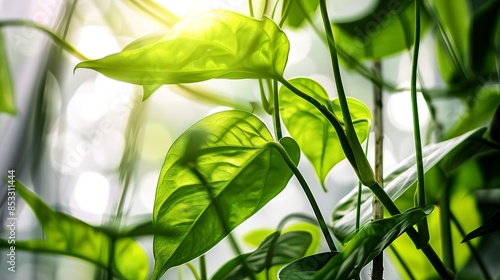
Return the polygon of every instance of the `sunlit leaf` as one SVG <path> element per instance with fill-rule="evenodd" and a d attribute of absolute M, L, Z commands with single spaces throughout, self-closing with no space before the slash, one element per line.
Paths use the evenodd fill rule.
<path fill-rule="evenodd" d="M 288 58 L 289 44 L 286 36 L 273 21 L 267 18 L 258 20 L 225 10 L 213 10 L 188 17 L 177 24 L 162 37 L 156 34 L 137 41 L 119 53 L 113 54 L 100 59 L 80 63 L 75 68 L 88 68 L 93 69 L 113 79 L 141 85 L 152 85 L 186 83 L 198 82 L 215 78 L 240 79 L 255 78 L 276 78 L 282 76 Z"/>
<path fill-rule="evenodd" d="M 313 279 L 352 279 L 358 276 L 362 268 L 377 256 L 399 236 L 418 222 L 431 213 L 433 206 L 423 208 L 413 208 L 401 214 L 395 215 L 389 218 L 382 219 L 369 222 L 362 226 L 352 240 L 345 247 L 343 251 L 335 256 L 320 270 L 315 274 Z"/>
<path fill-rule="evenodd" d="M 54 211 L 34 194 L 26 188 L 18 181 L 16 184 L 16 190 L 34 212 L 43 229 L 45 239 L 35 240 L 16 240 L 15 247 L 19 250 L 24 250 L 36 253 L 44 253 L 64 255 L 74 257 L 88 261 L 104 269 L 108 268 L 111 239 L 104 231 L 100 229 L 87 224 L 73 217 L 66 214 Z M 130 238 L 124 238 L 116 239 L 113 258 L 112 272 L 121 279 L 146 279 L 148 275 L 149 267 L 148 259 L 145 251 L 137 242 Z M 0 247 L 8 248 L 10 246 L 6 240 L 0 240 Z"/>
<path fill-rule="evenodd" d="M 240 111 L 224 111 L 204 118 L 191 127 L 176 140 L 169 150 L 159 178 L 156 194 L 153 216 L 155 227 L 165 235 L 154 237 L 154 254 L 156 261 L 153 279 L 157 279 L 168 269 L 196 258 L 214 246 L 228 234 L 227 230 L 232 230 L 255 213 L 274 197 L 283 190 L 292 174 L 280 151 L 287 149 L 289 155 L 294 155 L 293 162 L 298 163 L 297 144 L 291 145 L 291 139 L 283 140 L 283 145 L 276 143 L 264 124 L 252 114 Z"/>
<path fill-rule="evenodd" d="M 500 230 L 500 211 L 498 211 L 492 215 L 488 220 L 484 222 L 484 224 L 479 227 L 466 235 L 462 242 L 466 242 L 472 239 L 486 235 Z"/>
<path fill-rule="evenodd" d="M 414 35 L 414 8 L 413 1 L 394 0 L 388 1 L 384 1 L 378 0 L 371 11 L 367 12 L 364 16 L 349 21 L 335 22 L 332 26 L 337 44 L 349 54 L 355 58 L 364 59 L 378 59 L 404 51 L 413 45 Z M 427 16 L 423 12 L 421 16 L 424 31 L 427 24 Z"/>
<path fill-rule="evenodd" d="M 282 269 L 279 274 L 279 280 L 309 280 L 313 279 L 313 275 L 328 263 L 339 252 L 328 252 L 326 253 L 321 253 L 313 255 L 300 259 L 289 264 Z"/>
<path fill-rule="evenodd" d="M 466 62 L 467 60 L 470 29 L 470 18 L 468 5 L 466 0 L 456 0 L 452 6 L 445 0 L 433 0 L 433 9 L 441 21 L 444 34 L 436 30 L 436 39 L 437 61 L 444 80 L 449 83 L 456 83 L 464 80 L 465 78 L 461 68 L 466 69 L 467 67 Z M 453 61 L 449 48 L 456 52 L 456 57 L 457 61 Z M 442 38 L 446 35 L 446 40 Z M 448 42 L 448 47 L 446 42 Z"/>
<path fill-rule="evenodd" d="M 485 129 L 480 129 L 446 141 L 429 145 L 423 148 L 423 163 L 425 172 L 429 171 L 435 165 L 445 158 L 444 165 L 448 165 L 444 170 L 448 170 L 454 167 L 458 163 L 460 163 L 476 155 L 476 150 L 469 146 L 469 142 L 481 146 L 485 144 L 481 142 L 477 143 L 476 139 L 482 139 Z M 415 154 L 403 160 L 391 173 L 384 178 L 384 189 L 391 198 L 395 200 L 408 190 L 417 180 L 417 172 L 415 162 Z M 357 195 L 357 188 L 355 188 L 339 202 L 332 213 L 332 219 L 335 236 L 342 242 L 355 230 Z M 372 201 L 372 196 L 370 190 L 364 187 L 362 194 L 360 220 L 362 222 L 368 221 L 371 217 Z M 461 149 L 462 146 L 474 152 L 470 153 L 454 153 L 454 149 Z M 450 160 L 444 157 L 451 153 Z M 463 155 L 466 157 L 458 158 Z"/>
<path fill-rule="evenodd" d="M 496 72 L 496 63 L 497 49 L 499 44 L 498 37 L 500 34 L 500 0 L 490 0 L 479 8 L 473 15 L 470 40 L 471 48 L 470 52 L 472 63 L 472 67 L 477 74 L 482 75 Z"/>
<path fill-rule="evenodd" d="M 251 273 L 256 274 L 265 269 L 269 269 L 273 266 L 289 263 L 304 256 L 312 240 L 311 236 L 308 232 L 302 231 L 291 231 L 286 233 L 274 232 L 265 239 L 256 250 L 250 253 L 244 254 L 231 260 L 221 267 L 212 277 L 212 279 L 244 279 L 249 275 L 249 271 L 242 266 L 244 260 Z"/>
<path fill-rule="evenodd" d="M 336 132 L 330 123 L 319 110 L 309 103 L 293 93 L 287 88 L 282 86 L 279 91 L 281 115 L 283 122 L 291 136 L 296 140 L 305 156 L 310 160 L 322 185 L 326 190 L 325 180 L 330 170 L 345 157 Z M 316 82 L 306 78 L 297 78 L 290 80 L 292 84 L 303 92 L 314 98 L 334 112 L 341 121 L 343 120 L 338 98 L 330 102 L 327 92 Z M 369 132 L 371 120 L 371 114 L 368 108 L 361 102 L 352 98 L 348 98 L 349 107 L 359 141 L 362 142 L 367 138 Z"/>
<path fill-rule="evenodd" d="M 2 32 L 0 30 L 0 113 L 5 112 L 11 114 L 15 114 L 16 110 L 14 100 L 14 93 L 12 79 L 9 66 L 8 64 L 8 60 L 6 52 L 4 48 L 4 41 Z"/>
<path fill-rule="evenodd" d="M 305 24 L 306 20 L 306 15 L 312 18 L 312 17 L 317 9 L 319 4 L 319 0 L 284 0 L 283 3 L 283 7 L 288 7 L 288 11 L 283 8 L 282 17 L 286 16 L 285 24 L 290 27 L 295 28 L 300 28 Z M 287 14 L 283 13 L 287 12 Z"/>

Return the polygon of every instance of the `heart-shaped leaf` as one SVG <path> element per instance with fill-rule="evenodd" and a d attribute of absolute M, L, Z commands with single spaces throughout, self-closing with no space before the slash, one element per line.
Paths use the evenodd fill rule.
<path fill-rule="evenodd" d="M 467 159 L 475 155 L 475 153 L 470 154 L 466 157 L 459 158 L 461 155 L 457 153 L 452 153 L 454 149 L 460 149 L 461 146 L 467 146 L 469 141 L 474 143 L 478 139 L 482 139 L 485 129 L 480 129 L 449 140 L 424 147 L 423 152 L 423 158 L 424 172 L 428 171 L 437 164 L 451 152 L 455 159 L 447 159 L 445 163 L 448 167 L 444 170 L 453 168 L 457 163 L 463 162 Z M 332 221 L 335 235 L 342 243 L 352 233 L 355 231 L 357 193 L 357 188 L 355 188 L 338 203 L 332 213 Z M 410 188 L 417 180 L 417 172 L 415 162 L 415 155 L 411 155 L 400 163 L 384 180 L 385 190 L 392 200 L 395 200 Z M 371 216 L 372 202 L 372 196 L 369 188 L 363 188 L 360 210 L 360 221 L 364 222 L 369 220 Z"/>
<path fill-rule="evenodd" d="M 148 36 L 134 42 L 121 52 L 107 56 L 103 58 L 79 63 L 75 68 L 88 68 L 93 69 L 113 79 L 141 85 L 153 85 L 187 83 L 198 82 L 215 78 L 239 79 L 258 78 L 277 78 L 282 76 L 287 61 L 289 49 L 289 42 L 286 36 L 273 21 L 267 18 L 257 20 L 228 10 L 213 10 L 191 16 L 179 22 L 163 36 L 159 35 Z"/>
<path fill-rule="evenodd" d="M 401 214 L 395 215 L 389 218 L 371 221 L 362 226 L 353 238 L 347 245 L 342 252 L 336 255 L 314 275 L 313 279 L 321 280 L 324 279 L 353 279 L 358 276 L 362 268 L 366 265 L 378 255 L 398 237 L 433 211 L 433 205 L 425 208 L 413 208 L 408 210 Z"/>
<path fill-rule="evenodd" d="M 313 279 L 314 274 L 327 264 L 335 255 L 340 254 L 337 252 L 328 252 L 324 253 L 321 253 L 309 256 L 303 258 L 293 262 L 283 268 L 279 273 L 279 280 L 309 280 Z"/>
<path fill-rule="evenodd" d="M 15 114 L 16 110 L 14 100 L 14 95 L 12 82 L 12 78 L 10 74 L 10 69 L 8 63 L 7 55 L 4 46 L 4 41 L 2 32 L 0 32 L 0 112 L 5 112 L 11 114 Z"/>
<path fill-rule="evenodd" d="M 282 86 L 279 91 L 281 115 L 283 122 L 291 136 L 296 140 L 305 156 L 310 160 L 314 168 L 322 186 L 326 190 L 324 183 L 329 171 L 339 162 L 345 158 L 337 133 L 330 123 L 319 110 L 309 103 L 296 95 L 287 88 Z M 340 121 L 344 121 L 343 120 L 338 98 L 330 102 L 328 95 L 321 85 L 311 79 L 303 78 L 290 79 L 290 83 L 308 95 L 314 98 L 324 105 L 336 114 Z M 352 98 L 348 98 L 349 107 L 359 141 L 362 142 L 366 139 L 369 133 L 372 116 L 368 108 L 361 102 Z"/>
<path fill-rule="evenodd" d="M 191 260 L 203 254 L 224 238 L 233 229 L 255 213 L 274 197 L 284 189 L 292 174 L 283 157 L 286 150 L 294 163 L 298 163 L 300 153 L 297 144 L 290 138 L 282 139 L 279 144 L 275 142 L 264 124 L 252 114 L 240 111 L 224 111 L 207 117 L 199 121 L 180 136 L 171 147 L 168 153 L 159 178 L 156 194 L 153 216 L 155 228 L 165 235 L 154 237 L 154 254 L 156 261 L 153 279 L 158 279 L 167 269 Z"/>
<path fill-rule="evenodd" d="M 66 214 L 54 211 L 34 194 L 17 181 L 15 186 L 18 193 L 23 198 L 33 211 L 43 228 L 45 238 L 41 240 L 16 240 L 15 245 L 16 249 L 29 251 L 36 253 L 46 253 L 71 256 L 85 260 L 105 269 L 108 268 L 111 243 L 111 238 L 105 231 L 87 224 L 73 217 Z M 112 273 L 120 279 L 146 279 L 148 275 L 149 267 L 148 259 L 145 251 L 137 242 L 130 238 L 123 237 L 115 240 L 113 256 Z M 7 240 L 0 240 L 0 247 L 7 248 L 11 246 Z"/>
<path fill-rule="evenodd" d="M 332 26 L 337 44 L 350 55 L 355 58 L 362 59 L 378 59 L 404 51 L 413 45 L 414 33 L 413 23 L 414 21 L 414 6 L 412 1 L 395 0 L 387 1 L 378 0 L 371 11 L 367 13 L 363 16 L 354 20 L 342 22 L 335 22 Z M 423 12 L 421 18 L 424 31 L 427 24 L 427 16 Z"/>
<path fill-rule="evenodd" d="M 268 269 L 276 265 L 286 264 L 296 260 L 304 256 L 312 240 L 310 233 L 303 231 L 293 231 L 285 233 L 275 232 L 265 238 L 258 248 L 254 251 L 237 257 L 231 260 L 221 267 L 211 278 L 215 280 L 218 279 L 244 279 L 249 276 L 249 273 L 257 274 L 263 270 Z M 250 273 L 242 264 L 243 260 L 250 271 Z"/>

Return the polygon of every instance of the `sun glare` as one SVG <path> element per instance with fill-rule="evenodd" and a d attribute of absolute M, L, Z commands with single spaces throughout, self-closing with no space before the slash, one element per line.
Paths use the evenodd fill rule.
<path fill-rule="evenodd" d="M 73 201 L 76 205 L 75 206 L 83 211 L 100 216 L 103 215 L 107 206 L 109 193 L 109 183 L 107 179 L 99 173 L 93 172 L 83 172 L 79 177 L 76 184 L 74 191 L 73 197 Z"/>

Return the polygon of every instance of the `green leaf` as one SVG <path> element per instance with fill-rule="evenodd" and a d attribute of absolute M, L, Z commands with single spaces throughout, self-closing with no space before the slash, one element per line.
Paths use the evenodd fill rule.
<path fill-rule="evenodd" d="M 478 93 L 477 91 L 473 106 L 466 112 L 467 113 L 462 114 L 460 118 L 447 133 L 446 136 L 448 138 L 452 138 L 482 126 L 486 125 L 493 116 L 497 107 L 500 105 L 500 90 L 495 86 L 482 88 Z"/>
<path fill-rule="evenodd" d="M 462 242 L 466 242 L 472 239 L 486 235 L 500 230 L 500 211 L 497 211 L 482 225 L 476 229 L 466 235 Z"/>
<path fill-rule="evenodd" d="M 361 227 L 356 235 L 347 245 L 342 252 L 333 257 L 326 265 L 315 274 L 313 279 L 352 279 L 358 276 L 362 268 L 366 265 L 378 255 L 398 237 L 433 211 L 433 205 L 425 208 L 413 208 L 408 210 L 401 214 L 395 215 L 389 218 L 382 219 L 369 222 Z"/>
<path fill-rule="evenodd" d="M 2 32 L 0 32 L 0 112 L 5 112 L 14 115 L 16 114 L 16 111 L 14 99 L 14 94 L 12 78 L 10 73 L 10 69 L 8 64 L 8 60 L 5 48 L 4 47 L 4 40 Z"/>
<path fill-rule="evenodd" d="M 113 79 L 141 85 L 151 85 L 189 83 L 198 82 L 216 78 L 238 79 L 259 78 L 277 78 L 282 76 L 287 61 L 289 49 L 289 42 L 286 36 L 273 21 L 267 18 L 258 20 L 225 10 L 213 10 L 188 17 L 177 24 L 162 37 L 155 35 L 136 41 L 121 52 L 96 60 L 81 62 L 75 68 L 88 68 L 93 69 Z"/>
<path fill-rule="evenodd" d="M 43 229 L 45 238 L 42 240 L 16 240 L 15 245 L 16 249 L 29 251 L 36 253 L 46 253 L 64 255 L 70 256 L 85 260 L 105 269 L 108 269 L 110 246 L 111 248 L 111 238 L 102 230 L 87 224 L 69 215 L 54 211 L 18 181 L 16 183 L 16 190 L 34 212 Z M 148 275 L 149 265 L 147 256 L 144 250 L 137 242 L 130 238 L 125 237 L 115 240 L 115 244 L 112 269 L 113 274 L 121 279 L 146 279 Z M 7 240 L 0 240 L 0 247 L 6 248 L 10 247 Z"/>
<path fill-rule="evenodd" d="M 245 261 L 252 273 L 256 274 L 275 265 L 280 265 L 289 263 L 304 256 L 312 240 L 310 233 L 303 231 L 292 231 L 285 233 L 275 232 L 268 236 L 254 252 L 250 253 L 244 254 L 231 260 L 221 267 L 211 278 L 214 279 L 244 279 L 249 276 L 248 271 L 243 268 L 242 261 Z"/>
<path fill-rule="evenodd" d="M 153 279 L 158 279 L 167 269 L 191 260 L 206 252 L 224 238 L 230 231 L 255 213 L 284 189 L 292 174 L 283 158 L 284 148 L 275 142 L 264 124 L 252 114 L 240 111 L 224 111 L 207 117 L 199 121 L 180 136 L 171 147 L 168 153 L 159 178 L 156 194 L 153 216 L 155 227 L 166 235 L 154 237 L 154 254 L 156 261 Z M 292 162 L 298 162 L 299 151 L 288 151 L 288 155 L 293 155 Z M 287 143 L 287 149 L 295 147 Z"/>
<path fill-rule="evenodd" d="M 406 50 L 413 45 L 414 33 L 413 22 L 414 24 L 414 8 L 413 1 L 394 0 L 388 1 L 377 0 L 373 10 L 369 11 L 363 16 L 347 22 L 335 22 L 332 26 L 337 45 L 344 49 L 347 53 L 355 58 L 362 59 L 380 59 Z M 423 31 L 427 25 L 427 16 L 423 12 L 421 16 L 422 21 Z"/>
<path fill-rule="evenodd" d="M 309 256 L 306 257 L 293 262 L 284 267 L 279 273 L 279 280 L 309 280 L 313 279 L 313 275 L 328 263 L 335 255 L 340 254 L 337 252 L 328 252 L 324 253 L 321 253 Z"/>
<path fill-rule="evenodd" d="M 305 24 L 306 20 L 306 15 L 312 18 L 319 5 L 319 0 L 284 0 L 283 3 L 283 7 L 288 7 L 288 12 L 284 8 L 282 12 L 282 17 L 286 17 L 285 24 L 290 27 L 296 29 L 301 27 Z"/>
<path fill-rule="evenodd" d="M 454 153 L 455 149 L 463 151 L 462 147 L 466 147 L 470 150 L 469 142 L 484 146 L 484 143 L 477 143 L 477 139 L 482 139 L 485 129 L 483 128 L 443 142 L 429 145 L 423 148 L 423 154 L 424 172 L 427 172 L 434 166 L 444 159 L 443 165 L 448 166 L 443 170 L 449 170 L 453 167 L 476 155 L 475 151 L 469 154 L 465 157 L 461 157 L 463 153 Z M 393 201 L 395 200 L 408 190 L 417 180 L 417 172 L 415 162 L 415 155 L 411 155 L 400 163 L 384 180 L 384 189 Z M 332 221 L 335 235 L 342 243 L 355 229 L 357 194 L 357 188 L 355 188 L 339 202 L 332 213 Z M 360 210 L 361 208 L 360 221 L 363 222 L 368 221 L 371 216 L 371 202 L 372 195 L 369 189 L 363 187 Z M 449 153 L 450 157 L 446 158 Z"/>
<path fill-rule="evenodd" d="M 468 55 L 470 27 L 470 18 L 468 5 L 466 0 L 462 0 L 454 1 L 454 5 L 449 5 L 449 2 L 445 0 L 432 0 L 433 8 L 436 13 L 441 23 L 445 33 L 445 35 L 436 30 L 436 50 L 438 65 L 444 80 L 448 83 L 457 83 L 464 80 L 466 77 L 461 69 L 466 69 L 467 66 L 465 62 L 468 61 Z M 457 56 L 455 62 L 449 51 L 454 51 Z M 449 46 L 448 48 L 443 37 L 444 36 L 449 40 Z"/>
<path fill-rule="evenodd" d="M 496 71 L 496 63 L 497 50 L 495 46 L 498 48 L 498 43 L 496 40 L 500 33 L 500 0 L 490 0 L 479 8 L 473 15 L 470 39 L 471 48 L 470 52 L 472 63 L 472 67 L 477 74 L 480 75 L 488 74 Z"/>
<path fill-rule="evenodd" d="M 305 156 L 310 160 L 314 168 L 322 186 L 326 191 L 325 180 L 330 170 L 339 162 L 345 158 L 345 156 L 336 132 L 330 123 L 319 110 L 309 103 L 296 95 L 287 88 L 282 86 L 279 91 L 280 105 L 281 115 L 283 122 L 291 136 L 296 140 Z M 344 121 L 343 120 L 338 98 L 330 102 L 327 92 L 318 83 L 310 79 L 303 78 L 290 79 L 290 83 L 305 93 L 314 98 L 331 110 L 336 114 L 340 121 Z M 361 102 L 352 98 L 348 98 L 349 107 L 359 141 L 362 142 L 366 139 L 369 133 L 371 120 L 371 114 L 368 108 Z"/>

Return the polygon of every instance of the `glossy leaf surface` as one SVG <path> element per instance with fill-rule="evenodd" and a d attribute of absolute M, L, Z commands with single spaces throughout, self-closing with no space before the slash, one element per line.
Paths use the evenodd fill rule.
<path fill-rule="evenodd" d="M 395 1 L 384 1 L 378 0 L 372 10 L 361 17 L 354 20 L 341 22 L 335 22 L 332 26 L 337 44 L 349 54 L 355 58 L 364 59 L 378 59 L 401 52 L 405 50 L 413 45 L 414 31 L 413 25 L 414 19 L 414 8 L 413 1 L 393 0 Z M 427 20 L 425 14 L 422 14 L 422 23 L 425 29 Z"/>
<path fill-rule="evenodd" d="M 225 10 L 213 10 L 188 17 L 177 24 L 163 36 L 156 34 L 134 42 L 119 53 L 113 54 L 100 59 L 80 63 L 75 68 L 88 68 L 93 69 L 113 79 L 141 85 L 155 85 L 199 82 L 215 78 L 240 79 L 255 78 L 276 78 L 282 76 L 287 60 L 289 48 L 289 42 L 286 36 L 273 21 L 267 18 L 258 20 Z"/>
<path fill-rule="evenodd" d="M 156 262 L 153 278 L 157 280 L 167 269 L 191 260 L 206 252 L 224 238 L 230 231 L 255 213 L 274 197 L 283 190 L 292 175 L 280 151 L 286 149 L 295 165 L 299 159 L 298 145 L 290 138 L 282 139 L 282 145 L 275 142 L 264 124 L 252 114 L 240 111 L 225 111 L 204 118 L 191 127 L 176 140 L 169 150 L 159 178 L 156 194 L 153 217 L 156 229 L 162 232 L 164 236 L 155 236 L 153 249 Z"/>
<path fill-rule="evenodd" d="M 468 142 L 473 142 L 481 138 L 485 130 L 480 129 L 446 141 L 430 145 L 423 148 L 423 159 L 424 171 L 427 172 L 455 149 L 468 145 Z M 412 155 L 400 163 L 384 180 L 385 190 L 391 199 L 395 200 L 408 190 L 417 180 L 417 172 L 415 164 L 415 155 Z M 332 214 L 332 219 L 335 236 L 342 242 L 352 233 L 355 231 L 357 192 L 357 187 L 344 198 L 337 205 Z M 369 189 L 363 187 L 360 220 L 362 223 L 369 220 L 371 216 L 372 202 L 372 195 Z M 467 155 L 467 158 L 459 158 L 460 154 L 455 154 L 456 158 L 446 161 L 458 163 L 462 162 L 474 155 L 475 153 Z M 453 168 L 448 162 L 449 168 Z"/>
<path fill-rule="evenodd" d="M 14 93 L 11 75 L 6 52 L 4 44 L 4 40 L 2 32 L 0 30 L 0 113 L 5 112 L 11 114 L 15 114 L 16 110 L 14 100 Z"/>
<path fill-rule="evenodd" d="M 313 279 L 321 280 L 322 279 L 352 279 L 359 275 L 361 269 L 377 256 L 399 236 L 421 220 L 433 210 L 433 206 L 423 208 L 413 208 L 401 214 L 395 215 L 389 218 L 382 219 L 369 222 L 362 226 L 353 238 L 347 245 L 342 252 L 333 257 L 324 267 L 315 274 Z"/>
<path fill-rule="evenodd" d="M 322 185 L 326 189 L 324 184 L 329 171 L 339 162 L 345 158 L 338 136 L 330 122 L 325 118 L 321 112 L 308 102 L 299 97 L 282 85 L 279 92 L 281 115 L 283 122 L 291 136 L 296 140 L 302 151 L 311 162 Z M 330 102 L 328 95 L 321 85 L 311 79 L 303 78 L 289 80 L 292 84 L 303 92 L 317 100 L 335 113 L 339 120 L 343 120 L 338 98 Z M 369 133 L 372 116 L 368 108 L 361 102 L 352 98 L 348 98 L 349 107 L 359 141 L 362 142 L 366 139 Z"/>
<path fill-rule="evenodd" d="M 250 253 L 244 254 L 231 260 L 221 267 L 212 277 L 212 279 L 244 279 L 249 276 L 248 270 L 244 269 L 242 262 L 245 261 L 247 266 L 253 274 L 257 274 L 265 269 L 269 269 L 273 266 L 289 263 L 304 256 L 312 240 L 311 236 L 308 232 L 302 231 L 291 231 L 286 233 L 275 232 L 265 238 L 259 247 L 254 251 Z"/>
<path fill-rule="evenodd" d="M 42 240 L 16 240 L 16 249 L 29 251 L 36 253 L 45 253 L 71 256 L 85 260 L 105 269 L 108 267 L 111 239 L 105 232 L 100 229 L 87 224 L 71 216 L 53 210 L 20 183 L 16 181 L 16 190 L 34 212 L 43 228 L 45 238 Z M 121 279 L 146 279 L 148 275 L 149 265 L 148 259 L 145 250 L 136 242 L 130 238 L 125 237 L 116 240 L 114 254 L 113 272 L 115 276 Z M 5 248 L 10 246 L 6 240 L 0 240 L 0 246 Z"/>
<path fill-rule="evenodd" d="M 286 266 L 280 271 L 279 276 L 279 280 L 309 280 L 313 279 L 314 274 L 327 264 L 338 252 L 329 252 L 325 253 L 321 253 L 309 256 L 306 257 L 293 262 Z"/>

